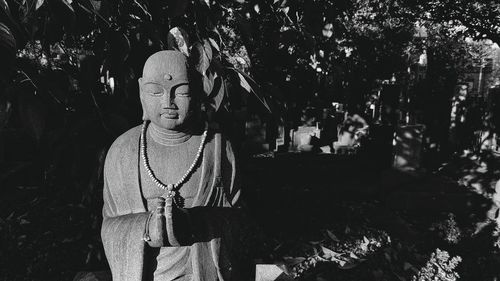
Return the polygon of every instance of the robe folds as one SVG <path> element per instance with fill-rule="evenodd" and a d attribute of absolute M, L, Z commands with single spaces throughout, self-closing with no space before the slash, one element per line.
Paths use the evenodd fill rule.
<path fill-rule="evenodd" d="M 238 217 L 240 191 L 234 155 L 230 145 L 220 134 L 209 130 L 202 158 L 197 168 L 199 175 L 197 190 L 191 204 L 184 209 L 188 214 L 193 231 L 194 240 L 183 246 L 182 250 L 188 251 L 189 276 L 178 276 L 175 272 L 181 270 L 178 264 L 170 265 L 172 275 L 162 276 L 161 280 L 197 280 L 201 281 L 224 280 L 239 280 L 237 263 L 232 262 L 237 254 L 233 251 L 235 247 Z M 103 196 L 104 202 L 101 235 L 106 256 L 109 263 L 114 281 L 148 281 L 154 279 L 152 273 L 158 265 L 153 265 L 160 248 L 152 248 L 142 240 L 149 212 L 148 203 L 143 194 L 143 183 L 150 180 L 141 168 L 142 162 L 139 149 L 140 125 L 126 132 L 115 141 L 108 152 L 105 162 Z M 174 164 L 178 159 L 162 159 L 166 165 Z"/>

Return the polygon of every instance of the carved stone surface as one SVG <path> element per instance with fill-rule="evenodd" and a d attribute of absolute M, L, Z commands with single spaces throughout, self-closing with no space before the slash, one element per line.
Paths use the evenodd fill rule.
<path fill-rule="evenodd" d="M 255 281 L 289 281 L 294 280 L 294 279 L 286 274 L 281 268 L 274 264 L 257 264 L 256 267 L 256 277 Z"/>

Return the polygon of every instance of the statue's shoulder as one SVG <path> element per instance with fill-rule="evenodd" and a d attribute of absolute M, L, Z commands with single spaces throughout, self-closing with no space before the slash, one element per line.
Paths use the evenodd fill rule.
<path fill-rule="evenodd" d="M 213 141 L 216 137 L 217 138 L 222 141 L 227 142 L 228 140 L 228 139 L 221 128 L 217 123 L 208 123 L 208 129 L 210 133 L 209 136 L 210 136 L 209 141 Z"/>
<path fill-rule="evenodd" d="M 210 133 L 211 137 L 208 142 L 212 142 L 215 143 L 217 138 L 217 142 L 219 142 L 221 147 L 221 152 L 223 156 L 230 160 L 230 162 L 234 161 L 234 145 L 232 142 L 231 138 L 222 131 L 218 126 L 213 126 L 215 127 L 210 127 L 211 135 Z"/>
<path fill-rule="evenodd" d="M 141 131 L 141 127 L 140 125 L 130 129 L 118 137 L 113 143 L 110 148 L 108 152 L 108 158 L 110 155 L 134 153 L 137 150 L 139 138 Z"/>

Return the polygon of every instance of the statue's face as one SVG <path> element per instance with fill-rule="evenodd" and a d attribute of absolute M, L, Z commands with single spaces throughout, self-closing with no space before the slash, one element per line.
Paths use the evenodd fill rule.
<path fill-rule="evenodd" d="M 182 53 L 174 51 L 162 51 L 152 55 L 146 62 L 143 72 L 143 77 L 139 79 L 140 95 L 145 119 L 162 128 L 175 131 L 180 131 L 186 126 L 189 119 L 192 108 L 192 99 L 189 87 L 188 72 L 186 59 Z"/>

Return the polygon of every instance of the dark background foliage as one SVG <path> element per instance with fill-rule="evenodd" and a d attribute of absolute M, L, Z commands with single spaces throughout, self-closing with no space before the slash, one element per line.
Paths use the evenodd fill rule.
<path fill-rule="evenodd" d="M 77 271 L 107 269 L 100 240 L 102 168 L 107 149 L 113 140 L 124 131 L 140 122 L 141 113 L 137 81 L 147 57 L 158 50 L 176 49 L 186 52 L 197 62 L 206 114 L 218 122 L 237 143 L 245 139 L 243 123 L 255 113 L 275 123 L 283 122 L 289 128 L 297 126 L 301 109 L 310 106 L 322 107 L 335 102 L 347 103 L 350 113 L 363 113 L 372 93 L 380 88 L 381 81 L 396 78 L 404 94 L 414 99 L 404 110 L 421 113 L 418 121 L 427 125 L 430 140 L 445 151 L 443 157 L 428 157 L 429 166 L 437 167 L 454 148 L 447 151 L 450 105 L 456 84 L 472 59 L 484 50 L 485 46 L 464 43 L 464 38 L 489 39 L 499 44 L 499 4 L 494 1 L 413 1 L 247 0 L 224 1 L 186 0 L 167 1 L 151 0 L 115 1 L 73 0 L 0 0 L 0 238 L 0 279 L 5 280 L 35 280 L 72 279 Z M 376 266 L 398 272 L 394 267 L 409 260 L 422 263 L 423 259 L 410 243 L 403 243 L 402 249 L 386 248 L 391 256 L 400 253 L 408 259 Z M 407 70 L 415 68 L 415 61 L 424 48 L 429 56 L 425 79 L 417 79 Z M 248 163 L 247 180 L 255 187 L 249 196 L 260 198 L 265 183 L 251 182 L 252 176 L 272 177 Z M 333 210 L 312 207 L 324 204 L 311 199 L 311 206 L 299 204 L 299 208 L 313 210 L 298 217 L 304 221 Z M 332 215 L 328 221 L 345 221 L 346 225 L 357 225 L 361 217 L 368 216 L 368 224 L 378 219 L 368 215 L 370 208 L 366 206 L 355 219 Z M 256 213 L 260 219 L 275 211 L 273 218 L 286 216 L 287 204 Z M 277 180 L 276 198 L 291 186 Z M 427 35 L 423 38 L 415 34 L 415 22 L 425 27 Z M 349 213 L 354 208 L 341 202 L 336 205 L 339 213 Z M 356 235 L 385 236 L 377 231 L 368 232 L 363 227 Z M 284 200 L 291 203 L 305 195 L 301 193 Z M 307 188 L 307 183 L 296 181 L 295 189 Z M 340 228 L 348 236 L 343 223 L 338 223 L 331 228 Z M 270 236 L 285 239 L 279 229 Z M 276 172 L 286 178 L 287 168 Z M 259 256 L 269 257 L 271 249 Z M 308 235 L 298 232 L 303 240 Z M 392 272 L 387 278 L 397 278 Z M 499 176 L 491 173 L 492 180 Z M 485 189 L 492 188 L 484 182 Z"/>

